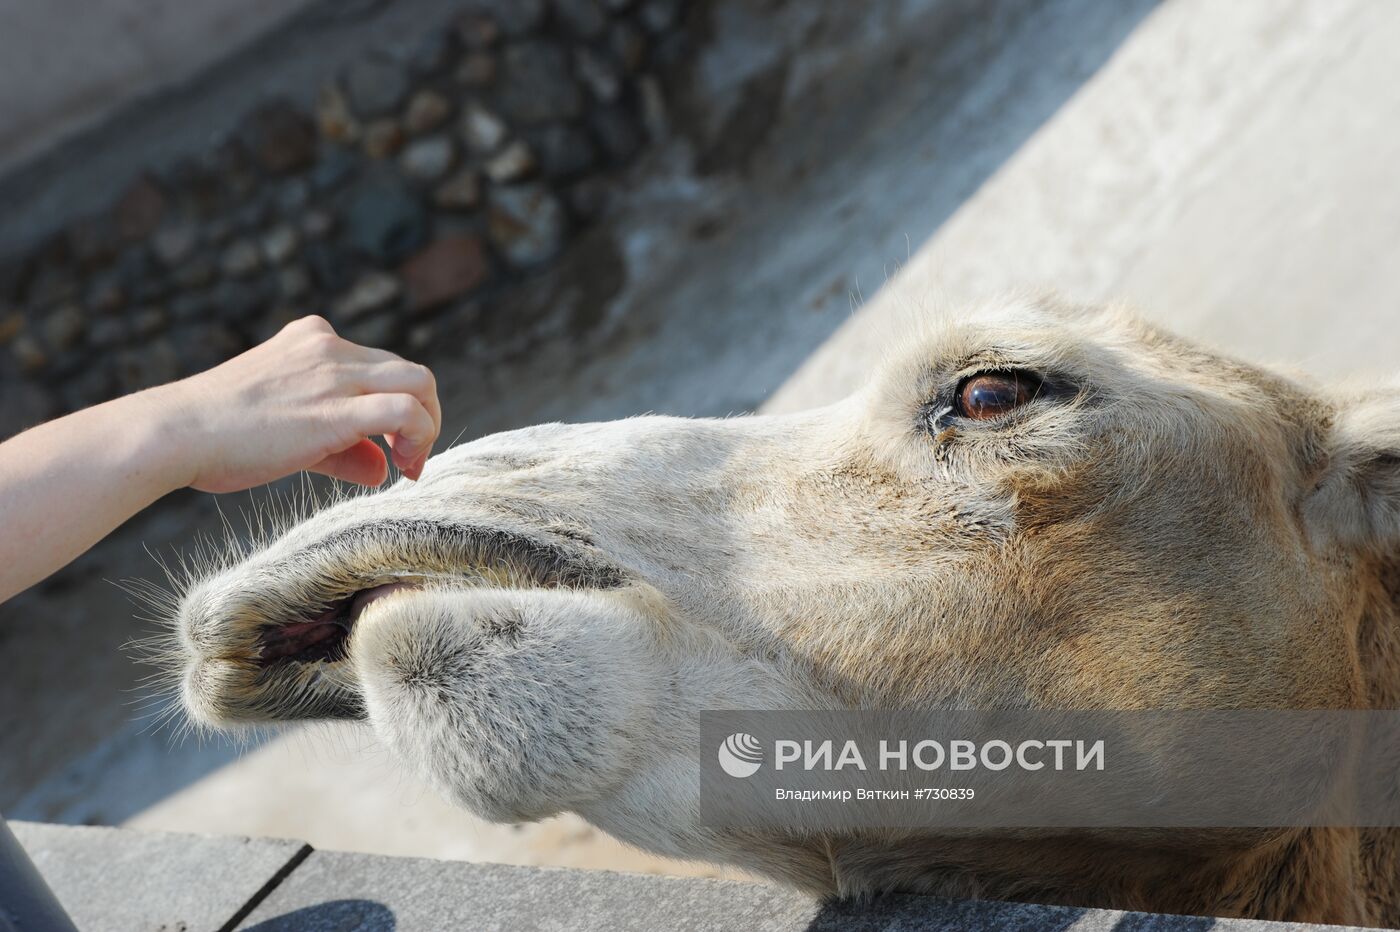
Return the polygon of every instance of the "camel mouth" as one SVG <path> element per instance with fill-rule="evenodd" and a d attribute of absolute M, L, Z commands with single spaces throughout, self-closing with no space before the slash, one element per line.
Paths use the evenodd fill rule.
<path fill-rule="evenodd" d="M 253 648 L 255 664 L 263 668 L 285 663 L 337 663 L 346 659 L 349 640 L 362 613 L 374 603 L 397 592 L 431 589 L 614 589 L 628 584 L 624 572 L 571 541 L 570 546 L 507 530 L 419 521 L 396 521 L 364 525 L 327 537 L 295 555 L 294 564 L 314 567 L 316 579 L 297 588 L 315 597 L 299 606 L 268 592 Z M 272 579 L 282 574 L 269 571 L 263 577 Z M 280 607 L 268 613 L 269 603 Z"/>
<path fill-rule="evenodd" d="M 215 726 L 294 719 L 363 718 L 361 688 L 351 659 L 355 634 L 365 613 L 382 602 L 448 591 L 517 589 L 607 590 L 633 585 L 631 578 L 588 543 L 546 531 L 526 533 L 492 527 L 416 519 L 374 521 L 338 530 L 268 563 L 239 565 L 187 593 L 178 614 L 183 632 L 185 703 L 199 720 Z"/>
<path fill-rule="evenodd" d="M 257 663 L 262 669 L 281 663 L 338 663 L 347 659 L 349 639 L 360 616 L 369 605 L 395 592 L 422 587 L 418 583 L 400 580 L 360 590 L 349 596 L 337 600 L 313 618 L 285 624 L 265 626 L 258 639 Z"/>

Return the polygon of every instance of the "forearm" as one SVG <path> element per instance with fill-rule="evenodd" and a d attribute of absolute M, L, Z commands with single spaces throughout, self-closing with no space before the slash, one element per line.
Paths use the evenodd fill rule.
<path fill-rule="evenodd" d="M 189 458 L 182 455 L 180 429 L 158 389 L 114 400 L 36 427 L 0 444 L 0 602 L 19 592 L 76 558 L 138 511 L 192 479 L 185 473 Z"/>
<path fill-rule="evenodd" d="M 417 479 L 440 430 L 440 409 L 431 372 L 385 351 L 361 347 L 339 338 L 325 321 L 311 316 L 288 325 L 272 339 L 207 372 L 94 407 L 38 427 L 0 444 L 0 602 L 73 560 L 138 511 L 169 492 L 187 486 L 209 492 L 233 492 L 261 485 L 303 469 L 362 484 L 379 485 L 389 472 L 385 455 L 369 437 L 382 434 L 404 476 Z"/>

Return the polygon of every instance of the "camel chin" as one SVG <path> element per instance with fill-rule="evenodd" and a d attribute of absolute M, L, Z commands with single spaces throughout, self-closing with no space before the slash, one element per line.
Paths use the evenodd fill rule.
<path fill-rule="evenodd" d="M 1400 625 L 1395 606 L 1400 508 L 1400 389 L 1382 384 L 1327 391 L 1210 352 L 1118 311 L 1012 298 L 952 316 L 912 320 L 863 390 L 840 404 L 799 414 L 713 420 L 645 417 L 598 424 L 544 425 L 487 437 L 433 457 L 420 479 L 331 505 L 184 587 L 173 630 L 184 704 L 193 720 L 218 728 L 303 719 L 365 719 L 400 760 L 457 803 L 493 820 L 527 820 L 571 810 L 625 840 L 665 855 L 732 863 L 823 895 L 902 890 L 1213 915 L 1400 925 L 1400 842 L 1392 829 L 1301 829 L 1221 840 L 1219 833 L 1110 844 L 1082 832 L 1018 840 L 988 832 L 946 838 L 904 833 L 737 833 L 711 829 L 699 818 L 696 712 L 712 709 L 1335 709 L 1400 707 Z"/>

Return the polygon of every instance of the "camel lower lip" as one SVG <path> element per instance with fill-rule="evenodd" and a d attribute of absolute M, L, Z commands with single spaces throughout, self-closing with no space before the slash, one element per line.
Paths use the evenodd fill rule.
<path fill-rule="evenodd" d="M 260 648 L 258 662 L 264 666 L 284 661 L 300 663 L 335 662 L 344 659 L 349 636 L 362 612 L 370 605 L 394 592 L 413 587 L 411 583 L 395 582 L 362 590 L 349 597 L 338 600 L 316 617 L 303 621 L 271 626 L 264 630 L 259 640 Z"/>

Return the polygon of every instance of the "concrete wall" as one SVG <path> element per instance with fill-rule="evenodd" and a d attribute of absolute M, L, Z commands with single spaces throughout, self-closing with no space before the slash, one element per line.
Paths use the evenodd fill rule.
<path fill-rule="evenodd" d="M 1354 0 L 1303 2 L 1179 0 L 1158 9 L 1065 107 L 903 262 L 897 276 L 816 353 L 772 401 L 770 411 L 802 408 L 838 398 L 858 385 L 903 316 L 983 298 L 1007 289 L 1049 287 L 1077 301 L 1122 301 L 1180 333 L 1255 362 L 1275 365 L 1321 382 L 1395 377 L 1400 331 L 1400 276 L 1393 258 L 1400 246 L 1400 188 L 1394 182 L 1400 139 L 1390 115 L 1400 111 L 1400 5 Z"/>
<path fill-rule="evenodd" d="M 38 155 L 75 132 L 114 113 L 141 96 L 180 81 L 222 59 L 237 48 L 307 5 L 308 0 L 12 0 L 0 5 L 0 173 Z"/>

